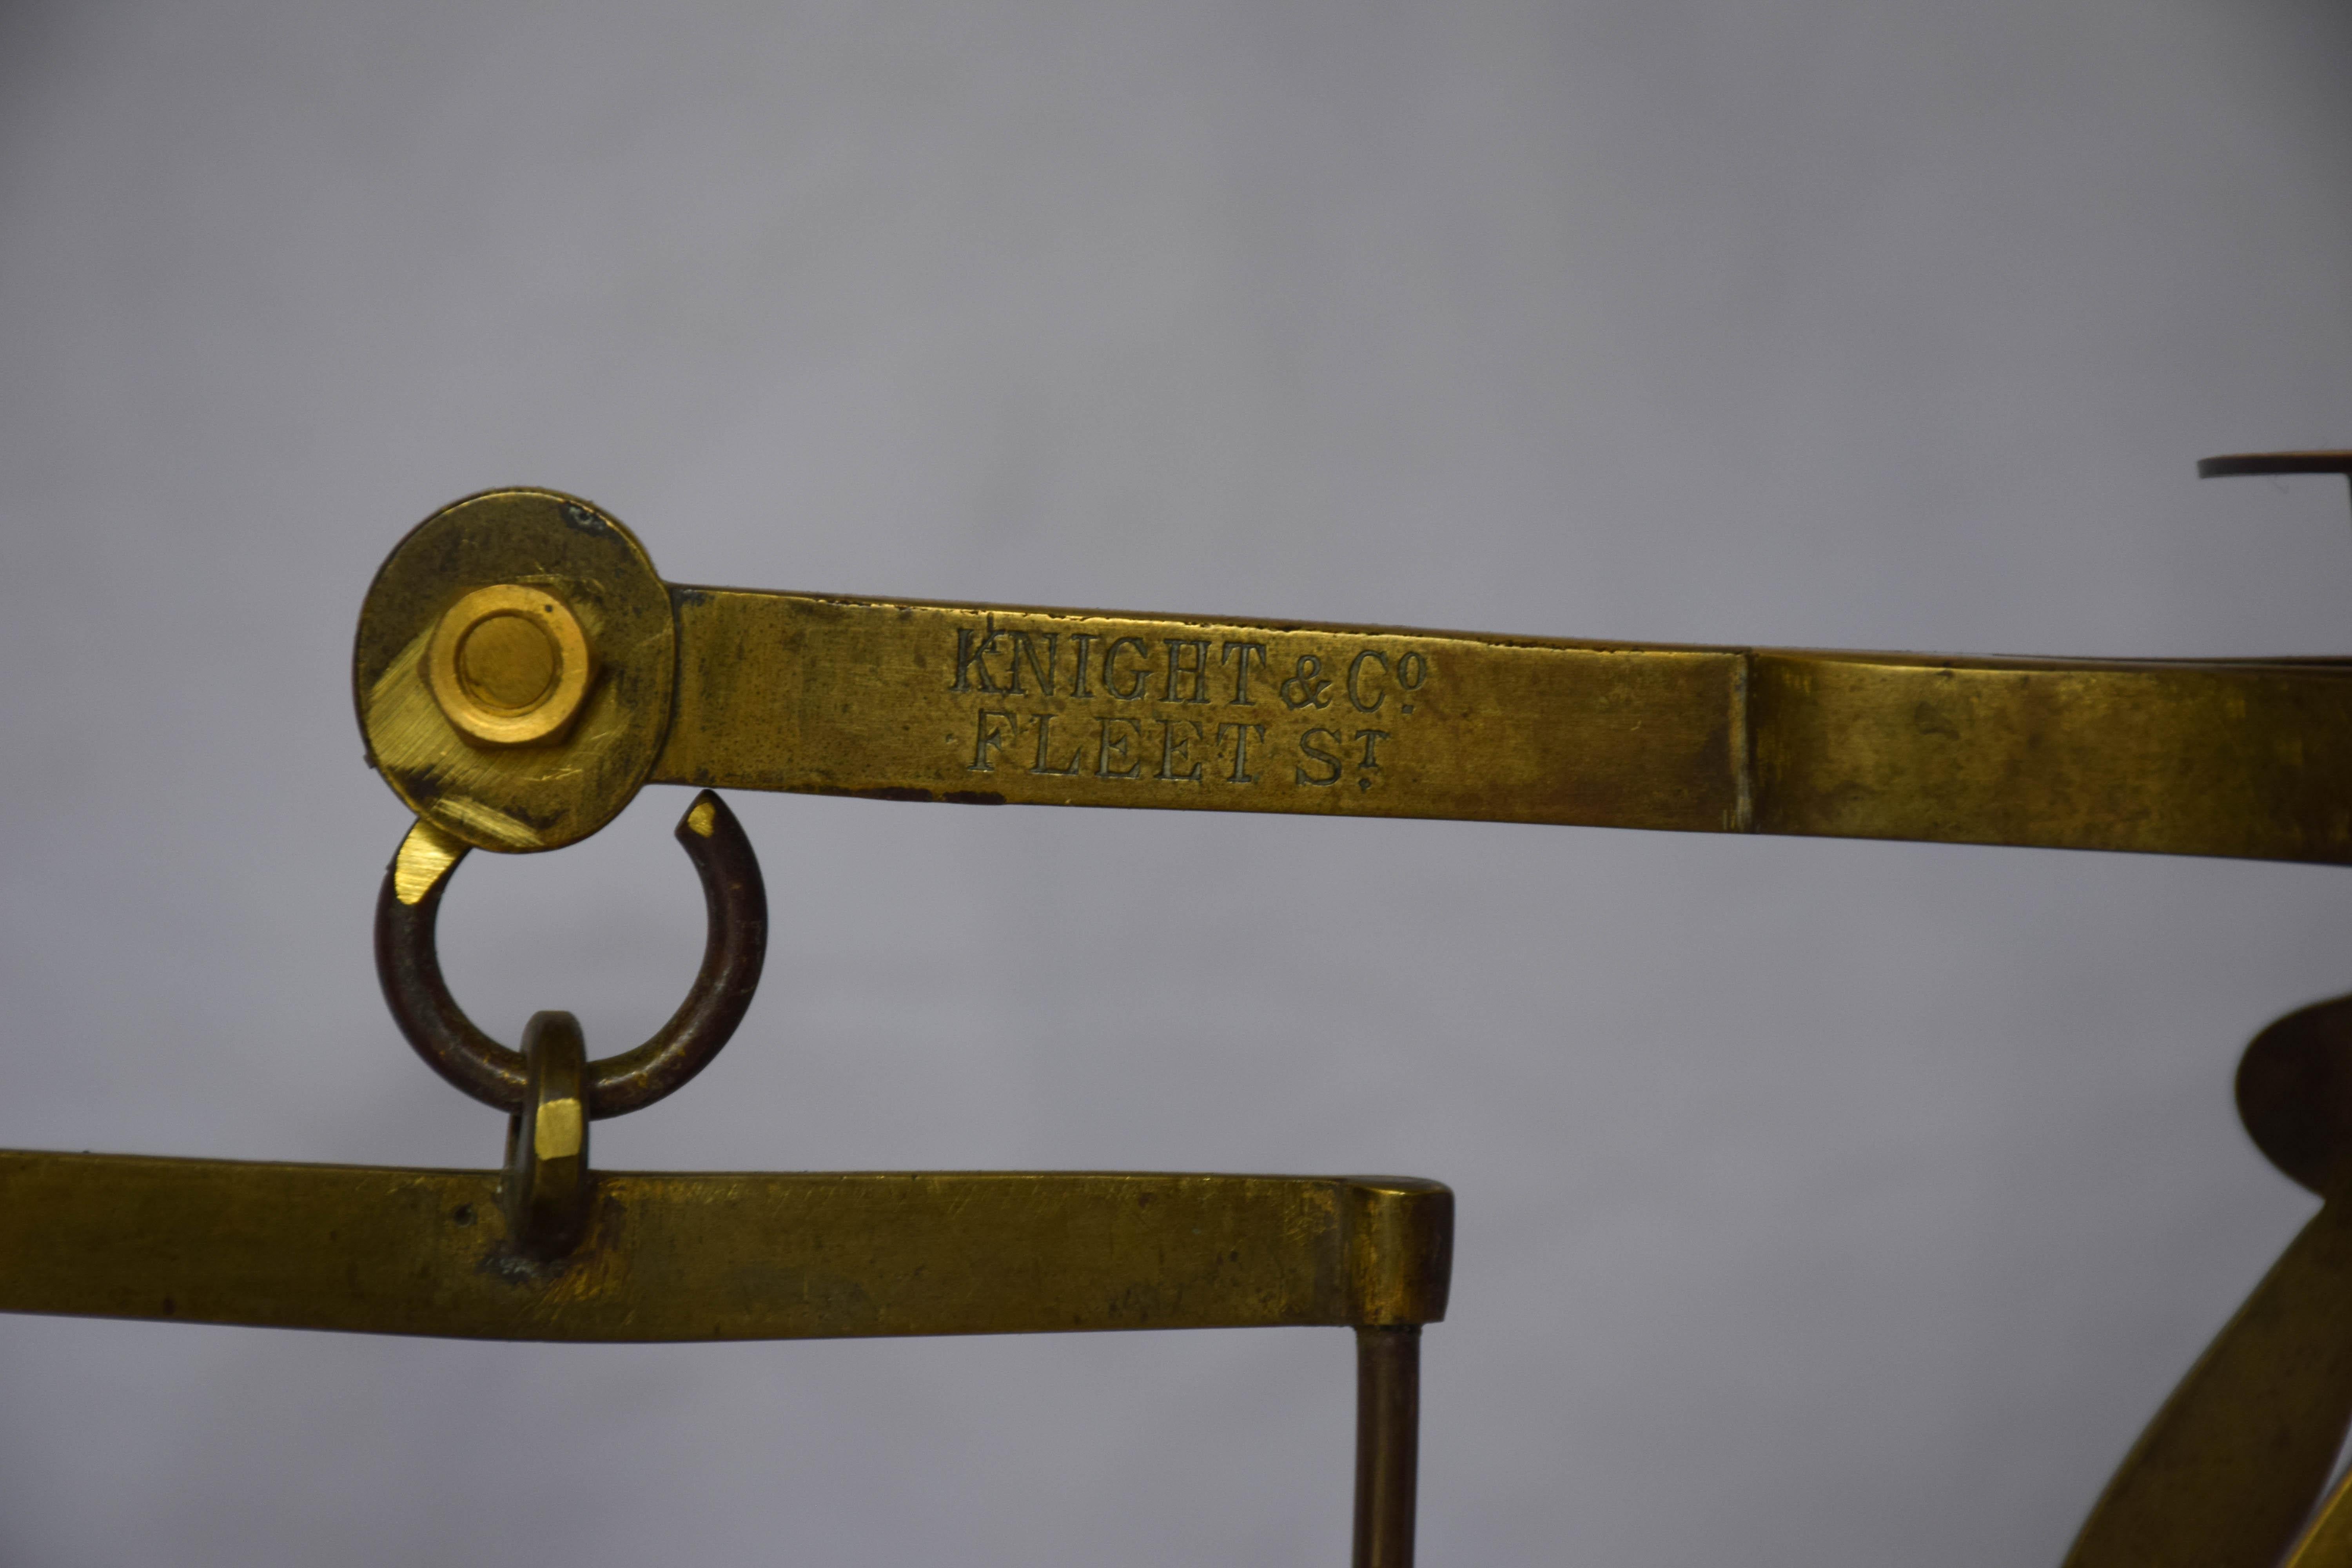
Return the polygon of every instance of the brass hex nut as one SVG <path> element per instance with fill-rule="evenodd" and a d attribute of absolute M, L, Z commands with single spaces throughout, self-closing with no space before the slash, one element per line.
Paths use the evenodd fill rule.
<path fill-rule="evenodd" d="M 594 650 L 576 616 L 560 598 L 542 588 L 508 583 L 470 591 L 442 615 L 428 645 L 425 660 L 427 687 L 448 721 L 468 741 L 488 746 L 520 746 L 560 741 L 579 713 L 595 673 Z"/>

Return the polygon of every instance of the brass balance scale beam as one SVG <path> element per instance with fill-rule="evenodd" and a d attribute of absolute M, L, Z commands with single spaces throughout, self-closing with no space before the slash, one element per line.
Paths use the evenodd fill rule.
<path fill-rule="evenodd" d="M 1355 1563 L 1393 1568 L 1412 1563 L 1419 1327 L 1443 1317 L 1450 1269 L 1453 1194 L 1421 1180 L 1037 1173 L 762 1174 L 591 1173 L 587 1127 L 672 1091 L 709 1060 L 743 1014 L 764 952 L 765 902 L 748 843 L 709 785 L 968 803 L 1231 809 L 2005 844 L 2342 863 L 2352 859 L 2352 660 L 2046 660 L 1588 643 L 1381 628 L 889 601 L 668 585 L 621 523 L 573 497 L 521 489 L 471 497 L 426 520 L 392 553 L 367 595 L 354 655 L 355 695 L 371 762 L 418 816 L 379 898 L 378 968 L 403 1033 L 451 1083 L 511 1114 L 504 1172 L 384 1170 L 0 1152 L 0 1310 L 505 1339 L 696 1340 L 1327 1324 L 1354 1326 L 1360 1340 Z M 2295 1012 L 2258 1037 L 2240 1071 L 2240 1113 L 2266 1155 L 2329 1201 L 2149 1425 L 2084 1525 L 2069 1567 L 2352 1568 L 2352 1488 L 2320 1503 L 2352 1405 L 2352 1000 Z M 596 832 L 650 782 L 706 786 L 678 831 L 711 900 L 711 944 L 695 991 L 655 1041 L 593 1064 L 568 1014 L 540 1014 L 513 1053 L 467 1024 L 440 982 L 431 928 L 447 879 L 469 849 L 545 851 Z M 2352 453 L 2209 459 L 2204 472 L 2352 472 Z"/>
<path fill-rule="evenodd" d="M 690 1342 L 1309 1326 L 1352 1326 L 1359 1344 L 1353 1562 L 1360 1568 L 1410 1568 L 1414 1554 L 1420 1326 L 1443 1318 L 1452 1246 L 1453 1194 L 1438 1184 L 1403 1179 L 1066 1173 L 603 1173 L 588 1187 L 591 1209 L 578 1247 L 544 1259 L 521 1242 L 509 1173 L 0 1152 L 0 1310 L 507 1341 Z"/>
<path fill-rule="evenodd" d="M 551 849 L 596 831 L 648 782 L 954 802 L 1408 816 L 2033 846 L 2342 863 L 2352 859 L 2352 662 L 2337 659 L 2178 661 L 2020 659 L 1591 643 L 1379 628 L 924 603 L 668 585 L 620 523 L 572 497 L 511 489 L 461 501 L 421 525 L 388 561 L 366 601 L 356 649 L 355 691 L 373 763 L 418 815 L 467 844 L 504 852 Z"/>
<path fill-rule="evenodd" d="M 1371 1178 L 1061 1173 L 600 1173 L 584 1245 L 543 1263 L 517 1247 L 500 1173 L 0 1151 L 0 1310 L 462 1338 L 572 1342 L 691 1342 L 1328 1325 L 1394 1330 L 1443 1317 L 1453 1198 L 1436 1183 Z"/>
<path fill-rule="evenodd" d="M 710 930 L 701 973 L 673 1018 L 639 1047 L 593 1062 L 570 1014 L 536 1014 L 513 1052 L 475 1028 L 446 989 L 434 941 L 438 907 L 468 847 L 419 820 L 388 867 L 377 904 L 377 970 L 395 1021 L 425 1060 L 459 1089 L 509 1113 L 508 1152 L 502 1172 L 388 1169 L 0 1151 L 0 1310 L 448 1337 L 577 1342 L 683 1342 L 1302 1326 L 1351 1326 L 1359 1345 L 1354 1560 L 1359 1568 L 1409 1568 L 1413 1557 L 1420 1328 L 1443 1317 L 1450 1279 L 1454 1197 L 1441 1184 L 1408 1178 L 1091 1173 L 596 1173 L 588 1160 L 593 1121 L 638 1110 L 677 1090 L 709 1065 L 740 1024 L 765 962 L 766 891 L 750 841 L 723 801 L 703 791 L 677 831 L 704 885 Z"/>

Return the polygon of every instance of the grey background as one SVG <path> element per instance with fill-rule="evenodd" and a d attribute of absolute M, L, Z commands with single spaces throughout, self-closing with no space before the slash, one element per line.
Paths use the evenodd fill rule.
<path fill-rule="evenodd" d="M 2342 651 L 2352 549 L 2338 483 L 2193 480 L 2204 452 L 2352 440 L 2347 19 L 2317 0 L 1579 0 L 1559 4 L 202 4 L 16 5 L 0 27 L 0 1143 L 231 1156 L 488 1164 L 501 1128 L 411 1059 L 373 992 L 368 911 L 404 814 L 361 763 L 343 669 L 372 568 L 413 521 L 470 489 L 528 481 L 588 494 L 633 525 L 673 580 L 1687 640 L 2105 655 Z M 1432 1563 L 2053 1563 L 2137 1426 L 2312 1206 L 2244 1144 L 2227 1100 L 2237 1049 L 2271 1016 L 2348 985 L 2341 871 L 2051 853 L 1448 825 L 977 809 L 741 796 L 778 912 L 766 988 L 735 1047 L 689 1094 L 597 1132 L 600 1163 L 681 1167 L 1093 1166 L 1430 1173 L 1461 1194 L 1455 1302 L 1427 1348 L 1423 1547 Z M 1339 1331 L 633 1349 L 434 1344 L 152 1324 L 0 1321 L 0 1561 L 12 1563 L 1333 1563 L 1346 1550 L 1351 1352 Z M 469 862 L 444 924 L 457 993 L 494 1030 L 565 1006 L 609 1049 L 659 1022 L 697 962 L 698 900 L 666 830 L 686 796 L 655 790 L 604 836 L 553 857 Z"/>

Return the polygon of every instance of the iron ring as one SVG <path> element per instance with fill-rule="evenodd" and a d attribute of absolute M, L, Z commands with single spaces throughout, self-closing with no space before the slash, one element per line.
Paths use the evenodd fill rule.
<path fill-rule="evenodd" d="M 737 818 L 714 792 L 699 793 L 675 831 L 703 886 L 709 921 L 704 960 L 686 999 L 656 1035 L 634 1049 L 588 1064 L 585 1099 L 590 1118 L 605 1119 L 642 1109 L 674 1092 L 707 1066 L 730 1039 L 749 1007 L 763 966 L 767 932 L 765 886 L 753 851 Z M 525 1056 L 495 1042 L 469 1020 L 449 993 L 438 962 L 435 935 L 440 900 L 468 847 L 420 817 L 388 868 L 377 901 L 374 940 L 378 976 L 390 1011 L 403 1034 L 423 1059 L 457 1089 L 510 1115 L 520 1113 L 530 1096 Z"/>

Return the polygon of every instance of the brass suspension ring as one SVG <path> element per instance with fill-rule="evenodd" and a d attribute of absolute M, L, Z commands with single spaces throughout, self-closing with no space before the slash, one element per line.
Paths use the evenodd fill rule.
<path fill-rule="evenodd" d="M 701 879 L 709 921 L 703 963 L 686 999 L 660 1030 L 636 1048 L 586 1065 L 585 1099 L 588 1116 L 601 1120 L 642 1109 L 675 1091 L 707 1066 L 731 1037 L 751 1003 L 763 965 L 767 930 L 765 888 L 753 850 L 735 816 L 714 792 L 699 793 L 675 832 Z M 435 934 L 440 900 L 467 846 L 420 818 L 404 839 L 383 882 L 376 910 L 375 950 L 380 984 L 394 1020 L 417 1053 L 452 1085 L 480 1101 L 513 1115 L 525 1109 L 530 1089 L 526 1058 L 489 1038 L 467 1017 L 449 993 L 438 963 Z"/>

